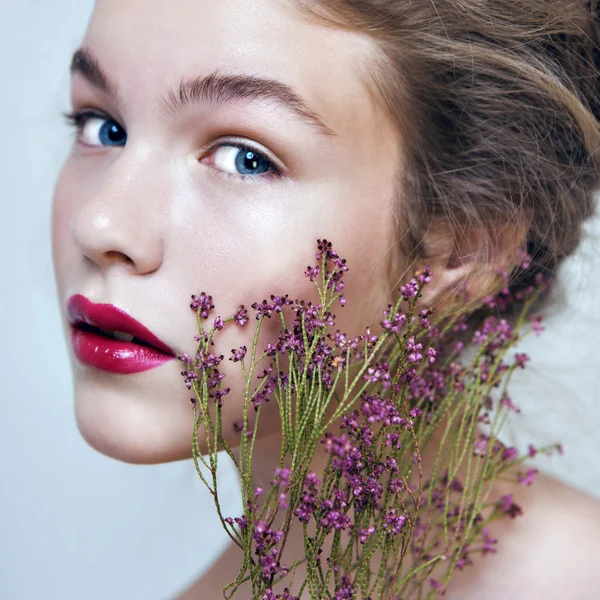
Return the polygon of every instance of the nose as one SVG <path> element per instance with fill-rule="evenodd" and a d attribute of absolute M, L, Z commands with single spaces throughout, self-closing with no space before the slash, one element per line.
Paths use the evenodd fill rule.
<path fill-rule="evenodd" d="M 145 275 L 156 271 L 162 263 L 164 252 L 164 238 L 159 199 L 157 195 L 156 173 L 146 164 L 129 160 L 123 155 L 117 159 L 103 175 L 96 175 L 98 182 L 87 196 L 79 199 L 71 219 L 71 233 L 75 243 L 84 255 L 102 269 L 123 266 L 135 275 Z"/>

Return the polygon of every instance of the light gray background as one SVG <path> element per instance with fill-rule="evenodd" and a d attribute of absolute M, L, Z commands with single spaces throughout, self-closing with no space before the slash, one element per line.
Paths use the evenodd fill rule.
<path fill-rule="evenodd" d="M 50 205 L 54 180 L 71 138 L 59 114 L 68 107 L 68 61 L 80 38 L 92 5 L 92 0 L 0 0 L 0 109 L 3 137 L 0 154 L 2 284 L 0 366 L 3 384 L 0 406 L 0 600 L 107 600 L 167 600 L 208 564 L 226 540 L 214 518 L 210 499 L 197 479 L 190 462 L 148 467 L 126 465 L 103 457 L 86 446 L 77 433 L 72 413 L 71 386 L 65 345 L 62 339 L 52 273 L 49 233 Z M 511 435 L 518 443 L 563 441 L 567 455 L 540 464 L 569 483 L 600 497 L 600 357 L 600 227 L 598 219 L 587 226 L 590 233 L 578 254 L 564 266 L 548 307 L 548 331 L 540 338 L 530 338 L 522 347 L 534 358 L 514 394 L 524 413 L 512 423 Z M 237 485 L 231 470 L 224 474 L 223 485 L 231 500 L 229 514 L 237 514 Z"/>

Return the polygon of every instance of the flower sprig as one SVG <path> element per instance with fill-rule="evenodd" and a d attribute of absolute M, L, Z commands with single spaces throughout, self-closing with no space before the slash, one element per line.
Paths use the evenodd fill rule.
<path fill-rule="evenodd" d="M 212 297 L 204 293 L 192 297 L 191 308 L 196 312 L 199 331 L 196 356 L 183 355 L 185 385 L 194 392 L 193 456 L 198 474 L 211 493 L 224 529 L 241 551 L 239 576 L 224 590 L 224 598 L 232 598 L 243 583 L 250 582 L 253 599 L 297 599 L 307 593 L 315 599 L 436 597 L 443 592 L 454 572 L 472 564 L 474 555 L 495 553 L 497 541 L 490 536 L 489 524 L 500 517 L 514 518 L 523 512 L 510 495 L 493 498 L 494 481 L 509 475 L 528 486 L 534 480 L 536 470 L 518 471 L 525 458 L 499 440 L 508 414 L 515 409 L 507 390 L 513 371 L 525 367 L 528 357 L 520 353 L 507 362 L 506 355 L 518 340 L 535 293 L 524 300 L 522 314 L 515 328 L 499 317 L 489 315 L 469 338 L 465 314 L 435 322 L 431 310 L 418 308 L 422 292 L 434 274 L 426 268 L 400 287 L 397 301 L 384 309 L 377 333 L 367 326 L 363 335 L 351 336 L 335 328 L 334 306 L 346 306 L 344 277 L 349 267 L 327 240 L 318 240 L 316 266 L 307 267 L 304 274 L 315 285 L 318 303 L 276 295 L 238 311 L 226 320 L 218 316 L 206 327 L 214 308 Z M 243 377 L 243 412 L 234 426 L 240 439 L 237 448 L 231 447 L 223 432 L 222 409 L 230 390 L 219 367 L 226 357 L 214 353 L 215 337 L 226 327 L 249 327 L 253 314 L 255 323 L 253 344 L 231 350 L 230 361 L 240 365 Z M 252 487 L 253 455 L 262 413 L 268 403 L 276 403 L 281 422 L 281 453 L 269 490 Z M 219 451 L 226 451 L 239 471 L 244 513 L 234 518 L 221 514 L 217 476 Z M 303 528 L 304 558 L 287 564 L 285 549 L 290 530 L 296 524 Z M 279 319 L 280 335 L 260 350 L 259 338 L 264 319 Z M 309 471 L 315 452 L 326 452 L 327 462 L 323 474 Z M 203 429 L 208 452 L 203 455 L 199 447 L 199 428 Z M 469 361 L 463 355 L 469 341 L 476 351 Z M 539 333 L 539 319 L 530 328 Z"/>

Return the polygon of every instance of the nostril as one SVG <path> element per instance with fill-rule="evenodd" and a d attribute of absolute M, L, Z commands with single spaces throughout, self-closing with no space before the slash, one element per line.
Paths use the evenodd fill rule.
<path fill-rule="evenodd" d="M 126 254 L 122 252 L 114 250 L 104 252 L 104 256 L 107 262 L 112 263 L 124 262 L 130 265 L 135 265 L 135 261 L 130 257 Z"/>

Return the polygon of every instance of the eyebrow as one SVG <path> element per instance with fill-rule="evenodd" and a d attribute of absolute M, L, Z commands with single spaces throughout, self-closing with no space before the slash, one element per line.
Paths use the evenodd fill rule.
<path fill-rule="evenodd" d="M 245 74 L 229 75 L 214 72 L 208 75 L 182 80 L 177 90 L 169 89 L 164 98 L 167 109 L 173 112 L 178 112 L 192 104 L 201 103 L 223 104 L 246 100 L 260 100 L 273 101 L 286 107 L 303 120 L 316 127 L 322 134 L 330 136 L 335 134 L 291 86 L 279 81 Z M 112 98 L 118 99 L 118 88 L 101 67 L 98 61 L 88 49 L 80 48 L 73 54 L 70 70 L 72 74 L 77 73 L 84 77 L 89 83 Z"/>

